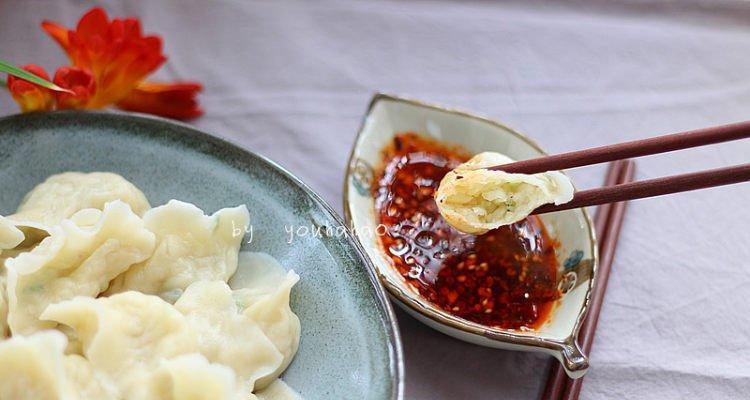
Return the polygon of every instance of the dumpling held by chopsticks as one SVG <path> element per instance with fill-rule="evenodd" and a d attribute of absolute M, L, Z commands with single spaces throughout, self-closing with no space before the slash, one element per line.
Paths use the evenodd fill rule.
<path fill-rule="evenodd" d="M 436 194 L 436 200 L 440 213 L 451 226 L 463 232 L 473 234 L 482 234 L 490 230 L 522 220 L 538 207 L 547 203 L 562 204 L 570 201 L 573 197 L 574 189 L 569 179 L 562 172 L 554 171 L 530 175 L 524 174 L 515 174 L 485 169 L 492 166 L 514 162 L 508 157 L 496 152 L 484 152 L 477 155 L 447 174 L 442 180 Z"/>

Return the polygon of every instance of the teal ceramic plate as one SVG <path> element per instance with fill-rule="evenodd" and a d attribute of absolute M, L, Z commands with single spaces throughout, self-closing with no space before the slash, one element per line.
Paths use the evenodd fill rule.
<path fill-rule="evenodd" d="M 301 320 L 302 334 L 299 352 L 282 378 L 306 399 L 395 399 L 403 397 L 403 365 L 400 340 L 392 311 L 384 292 L 358 242 L 352 238 L 340 219 L 321 198 L 291 174 L 269 160 L 188 126 L 157 118 L 129 114 L 66 112 L 19 115 L 0 119 L 0 214 L 11 214 L 25 194 L 49 175 L 65 171 L 109 171 L 119 173 L 142 189 L 154 206 L 174 198 L 194 203 L 209 213 L 224 207 L 246 204 L 251 213 L 252 241 L 243 245 L 243 250 L 264 251 L 276 257 L 285 267 L 294 269 L 302 278 L 292 293 L 292 307 Z M 296 230 L 290 244 L 289 228 Z"/>

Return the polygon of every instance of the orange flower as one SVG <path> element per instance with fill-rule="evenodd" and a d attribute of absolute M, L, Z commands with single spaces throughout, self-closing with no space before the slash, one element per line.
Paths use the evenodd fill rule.
<path fill-rule="evenodd" d="M 143 82 L 136 88 L 125 98 L 116 104 L 118 107 L 125 110 L 132 111 L 149 113 L 171 118 L 180 119 L 187 119 L 196 117 L 201 115 L 204 111 L 199 107 L 196 97 L 197 93 L 203 88 L 200 84 L 193 82 L 159 83 L 157 82 Z"/>
<path fill-rule="evenodd" d="M 17 77 L 9 75 L 7 79 L 7 86 L 12 95 L 13 99 L 19 104 L 22 112 L 43 111 L 47 111 L 52 109 L 54 105 L 54 98 L 52 91 Z M 39 65 L 29 64 L 21 68 L 44 79 L 49 80 L 49 76 Z"/>
<path fill-rule="evenodd" d="M 202 85 L 192 82 L 159 83 L 145 82 L 145 78 L 165 62 L 166 58 L 162 53 L 161 37 L 154 35 L 147 36 L 142 33 L 140 21 L 136 18 L 110 19 L 102 8 L 95 7 L 83 15 L 75 29 L 68 29 L 54 22 L 44 21 L 41 26 L 66 52 L 73 66 L 58 69 L 52 82 L 71 92 L 55 92 L 15 77 L 8 77 L 8 86 L 23 112 L 39 110 L 64 109 L 84 109 L 101 108 L 112 105 L 128 110 L 150 113 L 180 119 L 197 117 L 203 113 L 197 102 L 197 95 Z M 24 68 L 48 81 L 48 75 L 38 66 L 30 65 Z"/>
<path fill-rule="evenodd" d="M 80 68 L 72 67 L 61 67 L 56 72 L 53 82 L 59 86 L 70 90 L 74 92 L 73 94 L 62 92 L 56 92 L 55 95 L 58 109 L 79 109 L 85 107 L 96 92 L 96 83 L 94 77 L 87 71 Z"/>
<path fill-rule="evenodd" d="M 74 66 L 90 71 L 94 78 L 97 90 L 87 103 L 85 108 L 101 108 L 123 99 L 148 75 L 158 68 L 166 59 L 162 52 L 161 38 L 157 36 L 143 36 L 140 23 L 137 18 L 114 19 L 110 21 L 105 11 L 97 7 L 86 13 L 79 22 L 75 30 L 69 30 L 54 22 L 44 21 L 42 26 L 52 38 L 56 40 L 66 52 Z"/>

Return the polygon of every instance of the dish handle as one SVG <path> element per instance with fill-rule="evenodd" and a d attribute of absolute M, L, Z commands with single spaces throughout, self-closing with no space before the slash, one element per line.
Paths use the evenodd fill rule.
<path fill-rule="evenodd" d="M 583 353 L 577 341 L 571 340 L 572 341 L 560 344 L 559 351 L 554 355 L 561 363 L 567 375 L 573 379 L 577 379 L 583 376 L 587 372 L 589 365 L 588 357 Z"/>

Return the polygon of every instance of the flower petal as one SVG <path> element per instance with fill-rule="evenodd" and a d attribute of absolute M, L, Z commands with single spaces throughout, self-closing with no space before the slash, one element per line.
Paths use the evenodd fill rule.
<path fill-rule="evenodd" d="M 68 30 L 64 27 L 56 23 L 50 21 L 44 20 L 41 25 L 44 30 L 61 46 L 66 53 L 69 53 L 69 47 Z"/>
<path fill-rule="evenodd" d="M 96 84 L 93 76 L 87 71 L 83 69 L 74 67 L 61 67 L 56 72 L 53 82 L 61 87 L 72 90 L 74 94 L 59 92 L 55 93 L 58 109 L 78 109 L 87 108 L 89 102 L 96 92 Z"/>
<path fill-rule="evenodd" d="M 83 16 L 77 25 L 76 32 L 82 39 L 88 41 L 93 40 L 97 37 L 103 37 L 107 35 L 110 23 L 106 13 L 101 7 L 94 7 L 85 14 Z"/>
<path fill-rule="evenodd" d="M 156 82 L 143 82 L 137 87 L 124 99 L 117 103 L 118 107 L 125 110 L 148 113 L 176 119 L 188 119 L 197 117 L 203 114 L 196 98 L 198 92 L 202 90 L 200 83 L 183 81 L 170 83 Z"/>
<path fill-rule="evenodd" d="M 96 83 L 96 91 L 87 102 L 86 108 L 101 108 L 117 102 L 126 96 L 143 80 L 165 62 L 166 58 L 162 53 L 161 37 L 155 36 L 143 36 L 140 22 L 137 18 L 110 19 L 102 8 L 96 7 L 86 13 L 79 22 L 75 30 L 67 30 L 67 36 L 62 33 L 63 28 L 56 24 L 49 22 L 43 24 L 44 29 L 65 49 L 73 65 L 88 71 L 93 75 Z"/>
<path fill-rule="evenodd" d="M 52 91 L 20 78 L 9 75 L 7 79 L 7 86 L 13 98 L 19 105 L 22 112 L 43 111 L 49 111 L 54 107 L 55 101 Z M 32 64 L 21 67 L 25 70 L 49 81 L 49 77 L 42 67 Z"/>

